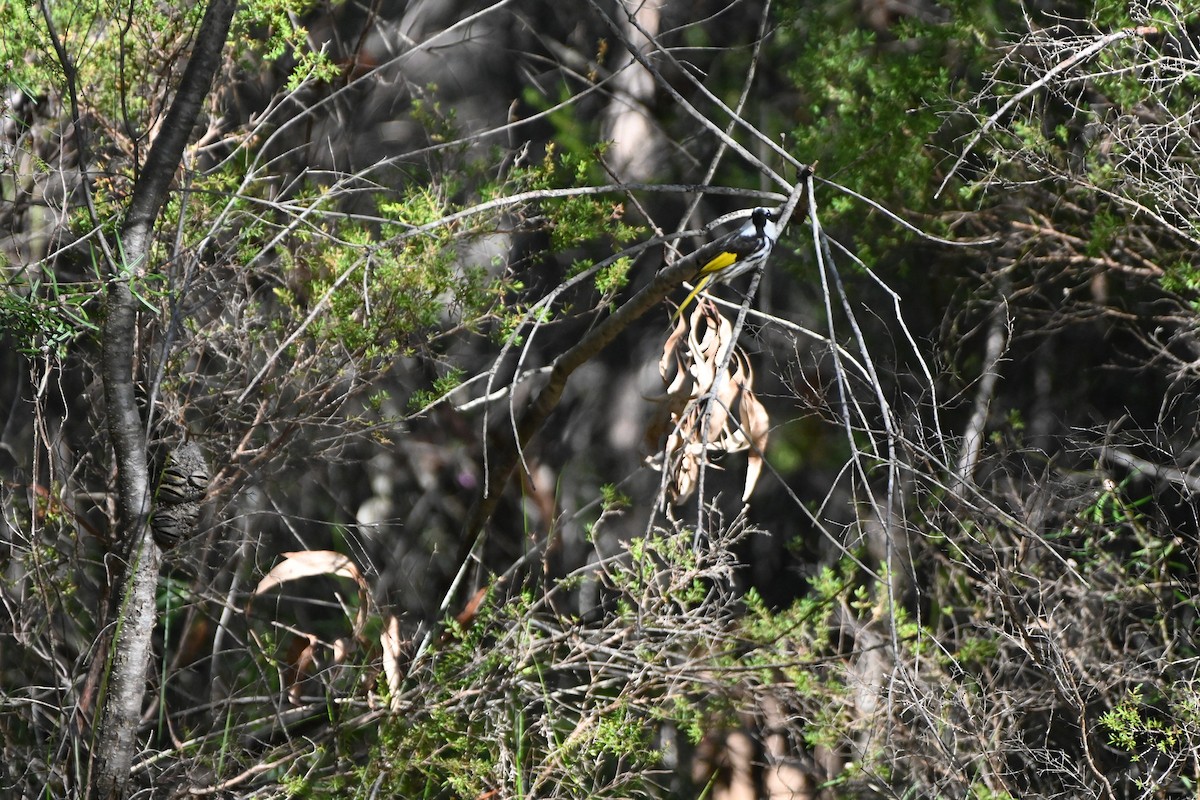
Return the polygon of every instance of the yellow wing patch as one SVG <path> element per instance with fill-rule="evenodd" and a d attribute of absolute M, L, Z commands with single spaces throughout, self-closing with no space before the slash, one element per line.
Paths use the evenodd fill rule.
<path fill-rule="evenodd" d="M 736 253 L 725 251 L 714 257 L 701 268 L 699 274 L 707 274 L 721 270 L 729 266 L 735 262 L 738 257 Z"/>

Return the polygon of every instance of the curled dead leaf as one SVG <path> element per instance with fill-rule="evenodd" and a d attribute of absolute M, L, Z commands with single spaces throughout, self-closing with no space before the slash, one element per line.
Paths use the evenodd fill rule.
<path fill-rule="evenodd" d="M 743 503 L 747 502 L 753 492 L 763 467 L 763 458 L 769 437 L 770 419 L 765 408 L 752 391 L 746 390 L 743 395 L 739 404 L 739 412 L 742 429 L 749 438 L 750 442 L 744 492 L 742 498 Z"/>
<path fill-rule="evenodd" d="M 361 572 L 349 557 L 331 550 L 284 552 L 281 560 L 263 577 L 252 593 L 247 605 L 247 613 L 254 598 L 284 584 L 302 578 L 329 575 L 351 579 L 356 583 L 359 599 L 358 608 L 353 632 L 355 637 L 359 637 L 367 620 L 369 601 L 368 584 Z"/>
<path fill-rule="evenodd" d="M 304 681 L 311 675 L 316 659 L 316 650 L 319 640 L 311 634 L 293 635 L 291 642 L 284 655 L 282 675 L 282 681 L 286 685 L 288 698 L 293 704 L 298 704 L 302 701 Z"/>
<path fill-rule="evenodd" d="M 300 578 L 328 574 L 353 579 L 364 592 L 368 586 L 357 567 L 349 557 L 333 551 L 299 551 L 282 553 L 282 560 L 263 577 L 254 591 L 252 595 L 260 595 L 286 582 Z"/>
<path fill-rule="evenodd" d="M 651 463 L 668 471 L 668 490 L 674 504 L 685 502 L 695 490 L 701 468 L 710 453 L 731 453 L 749 449 L 744 501 L 751 495 L 761 473 L 770 420 L 765 408 L 754 393 L 754 373 L 745 352 L 737 347 L 732 350 L 725 376 L 717 375 L 724 352 L 732 342 L 732 325 L 709 303 L 700 303 L 689 317 L 685 338 L 683 321 L 673 329 L 665 344 L 659 367 L 666 390 L 656 401 L 660 407 L 647 428 L 646 442 L 655 450 L 661 444 L 661 463 L 656 459 Z"/>

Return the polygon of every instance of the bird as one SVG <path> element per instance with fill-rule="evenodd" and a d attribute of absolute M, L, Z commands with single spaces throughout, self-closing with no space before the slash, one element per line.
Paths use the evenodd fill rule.
<path fill-rule="evenodd" d="M 757 207 L 752 211 L 750 219 L 738 230 L 730 233 L 715 242 L 716 254 L 701 267 L 697 274 L 700 280 L 671 317 L 672 324 L 676 323 L 683 312 L 696 296 L 711 283 L 726 283 L 759 267 L 769 256 L 778 237 L 778 231 L 773 213 L 766 208 Z"/>

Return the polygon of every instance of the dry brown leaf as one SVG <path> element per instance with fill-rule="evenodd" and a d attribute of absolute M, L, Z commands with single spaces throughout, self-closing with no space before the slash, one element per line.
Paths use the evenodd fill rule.
<path fill-rule="evenodd" d="M 688 339 L 691 366 L 688 371 L 693 375 L 696 384 L 691 393 L 691 397 L 701 397 L 710 391 L 715 380 L 719 357 L 729 341 L 732 331 L 731 325 L 708 304 L 702 304 L 693 314 L 691 319 L 692 325 Z"/>
<path fill-rule="evenodd" d="M 364 592 L 367 588 L 367 584 L 357 567 L 349 557 L 333 551 L 288 551 L 282 554 L 283 559 L 265 575 L 254 590 L 253 595 L 260 595 L 286 582 L 301 578 L 327 574 L 349 578 L 355 581 Z"/>
<path fill-rule="evenodd" d="M 676 462 L 677 466 L 672 481 L 672 501 L 678 504 L 686 501 L 695 490 L 699 473 L 699 461 L 693 448 L 689 446 L 684 448 Z"/>
<path fill-rule="evenodd" d="M 399 706 L 399 695 L 403 677 L 401 663 L 401 658 L 403 643 L 400 637 L 399 619 L 394 615 L 389 615 L 385 628 L 380 638 L 383 655 L 383 667 L 390 697 L 392 711 L 397 710 Z"/>
<path fill-rule="evenodd" d="M 763 458 L 769 437 L 770 419 L 765 408 L 752 391 L 747 390 L 743 395 L 739 407 L 739 414 L 743 430 L 749 438 L 751 446 L 748 456 L 745 486 L 742 499 L 743 503 L 747 502 L 753 492 L 763 467 Z"/>
<path fill-rule="evenodd" d="M 293 704 L 298 704 L 303 700 L 302 682 L 310 676 L 315 659 L 315 650 L 319 640 L 311 634 L 302 634 L 294 637 L 285 660 L 285 667 L 282 678 L 287 685 L 287 695 Z"/>
<path fill-rule="evenodd" d="M 667 383 L 666 395 L 670 398 L 678 398 L 682 396 L 691 394 L 690 389 L 685 392 L 690 380 L 690 372 L 685 368 L 681 358 L 677 356 L 675 357 L 676 367 L 673 380 Z"/>
<path fill-rule="evenodd" d="M 736 349 L 730 362 L 731 371 L 722 382 L 716 397 L 717 402 L 712 405 L 709 417 L 709 433 L 710 449 L 728 452 L 735 452 L 741 449 L 738 427 L 729 424 L 729 414 L 736 408 L 745 378 L 744 357 L 739 349 Z"/>
<path fill-rule="evenodd" d="M 681 318 L 664 344 L 663 354 L 660 360 L 660 374 L 665 385 L 673 382 L 667 378 L 673 363 L 675 371 L 680 370 L 681 362 L 677 354 L 677 350 L 681 341 L 689 329 Z"/>
<path fill-rule="evenodd" d="M 749 360 L 740 348 L 733 347 L 726 376 L 718 378 L 717 371 L 722 354 L 731 343 L 732 325 L 709 303 L 699 303 L 689 318 L 689 326 L 678 325 L 671 331 L 660 360 L 660 374 L 667 388 L 664 396 L 658 399 L 660 410 L 648 428 L 646 442 L 652 449 L 662 442 L 663 468 L 668 471 L 670 497 L 676 504 L 684 502 L 695 491 L 701 466 L 706 462 L 706 452 L 737 452 L 750 449 L 745 497 L 749 497 L 763 469 L 761 450 L 765 447 L 769 420 L 766 411 L 753 392 L 754 376 Z M 699 403 L 700 399 L 710 396 L 713 402 Z"/>
<path fill-rule="evenodd" d="M 369 598 L 367 582 L 358 568 L 350 558 L 337 552 L 321 550 L 317 551 L 296 551 L 282 553 L 282 560 L 263 577 L 252 593 L 250 600 L 290 581 L 322 575 L 330 575 L 352 579 L 357 584 L 359 597 L 359 604 L 354 627 L 355 638 L 359 636 L 367 620 Z M 248 601 L 247 612 L 250 605 Z"/>
<path fill-rule="evenodd" d="M 488 592 L 488 588 L 484 587 L 477 590 L 461 611 L 455 617 L 455 621 L 464 628 L 469 627 L 473 622 Z"/>

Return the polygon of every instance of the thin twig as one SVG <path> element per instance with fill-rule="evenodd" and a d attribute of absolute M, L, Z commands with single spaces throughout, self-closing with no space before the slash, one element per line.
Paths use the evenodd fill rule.
<path fill-rule="evenodd" d="M 1098 53 L 1115 42 L 1135 36 L 1144 36 L 1158 31 L 1154 27 L 1137 27 L 1119 30 L 1101 37 L 1087 47 L 1064 60 L 1047 71 L 1038 79 L 1010 98 L 988 117 L 972 137 L 947 174 L 934 194 L 935 198 L 939 197 L 945 188 L 977 144 L 1011 109 L 1025 98 L 1047 86 L 1053 78 Z"/>

